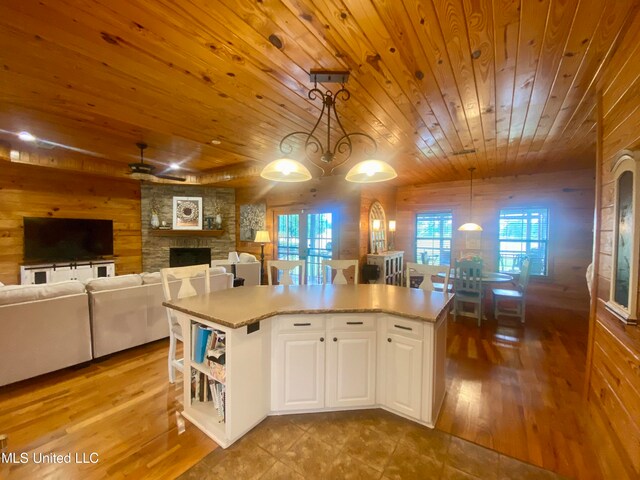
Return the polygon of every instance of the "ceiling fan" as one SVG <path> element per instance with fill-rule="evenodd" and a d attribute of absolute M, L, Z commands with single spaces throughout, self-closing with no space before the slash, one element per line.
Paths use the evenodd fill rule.
<path fill-rule="evenodd" d="M 162 173 L 155 174 L 156 167 L 150 164 L 144 163 L 144 151 L 148 146 L 146 143 L 140 142 L 135 144 L 140 150 L 140 161 L 128 164 L 130 171 L 130 175 L 135 178 L 142 180 L 148 180 L 152 181 L 156 178 L 182 182 L 186 181 L 185 177 Z"/>

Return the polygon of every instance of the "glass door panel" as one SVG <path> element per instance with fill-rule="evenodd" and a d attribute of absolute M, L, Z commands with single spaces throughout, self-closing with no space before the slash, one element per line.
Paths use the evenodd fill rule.
<path fill-rule="evenodd" d="M 277 224 L 278 228 L 277 243 L 277 260 L 300 260 L 300 214 L 282 214 L 277 216 L 278 221 Z M 299 283 L 299 277 L 298 268 L 295 273 L 290 276 L 296 285 Z M 278 272 L 277 280 L 280 281 L 281 272 Z"/>
<path fill-rule="evenodd" d="M 307 215 L 307 256 L 306 268 L 307 284 L 312 285 L 318 285 L 323 283 L 322 274 L 322 263 L 323 259 L 332 259 L 332 213 L 311 213 Z"/>
<path fill-rule="evenodd" d="M 332 259 L 333 252 L 332 214 L 327 212 L 322 213 L 294 214 L 287 213 L 277 214 L 277 260 L 297 260 L 302 259 L 306 260 L 306 284 L 313 285 L 323 284 L 321 264 L 323 259 Z M 298 282 L 298 273 L 291 277 L 297 285 Z"/>

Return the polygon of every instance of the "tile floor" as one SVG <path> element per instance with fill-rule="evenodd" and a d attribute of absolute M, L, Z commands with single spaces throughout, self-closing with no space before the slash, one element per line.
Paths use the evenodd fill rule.
<path fill-rule="evenodd" d="M 519 461 L 434 429 L 429 429 L 380 409 L 269 417 L 227 450 L 218 448 L 181 476 L 182 480 L 191 479 L 242 480 L 255 479 L 270 480 L 301 479 L 381 479 L 385 480 L 404 479 L 421 479 L 544 480 L 561 478 L 556 474 Z"/>

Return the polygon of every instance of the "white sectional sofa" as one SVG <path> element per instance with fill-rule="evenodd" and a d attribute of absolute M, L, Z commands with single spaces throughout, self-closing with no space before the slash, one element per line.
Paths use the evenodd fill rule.
<path fill-rule="evenodd" d="M 93 346 L 93 357 L 98 358 L 108 354 L 167 337 L 169 332 L 166 310 L 162 305 L 164 297 L 159 273 L 139 275 L 135 274 L 89 280 L 86 286 L 89 297 Z M 211 269 L 210 287 L 213 291 L 233 287 L 233 276 L 222 269 Z M 204 289 L 204 278 L 193 281 L 197 292 L 202 293 Z M 180 281 L 170 282 L 170 289 L 178 290 Z"/>
<path fill-rule="evenodd" d="M 0 287 L 0 386 L 88 361 L 92 359 L 89 311 L 85 286 L 80 281 L 68 281 L 53 284 Z"/>
<path fill-rule="evenodd" d="M 159 273 L 139 275 L 135 274 L 89 280 L 86 285 L 79 281 L 69 281 L 39 285 L 0 286 L 0 386 L 26 379 L 74 365 L 169 336 L 169 330 L 166 309 L 162 305 L 164 298 Z M 223 268 L 212 269 L 210 280 L 212 291 L 233 287 L 233 275 L 225 272 Z M 194 280 L 195 289 L 200 293 L 204 288 L 204 278 Z M 171 288 L 179 289 L 179 281 L 171 282 Z"/>
<path fill-rule="evenodd" d="M 261 265 L 254 255 L 244 253 L 240 253 L 239 258 L 239 262 L 230 262 L 228 259 L 212 260 L 211 267 L 224 267 L 227 272 L 231 273 L 235 270 L 236 277 L 244 278 L 244 286 L 253 286 L 261 284 Z"/>

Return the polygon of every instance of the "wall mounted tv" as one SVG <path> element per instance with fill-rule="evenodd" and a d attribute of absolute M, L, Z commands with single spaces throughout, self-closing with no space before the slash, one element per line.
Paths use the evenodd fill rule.
<path fill-rule="evenodd" d="M 113 220 L 24 217 L 24 262 L 56 262 L 86 260 L 92 260 L 113 255 Z"/>

